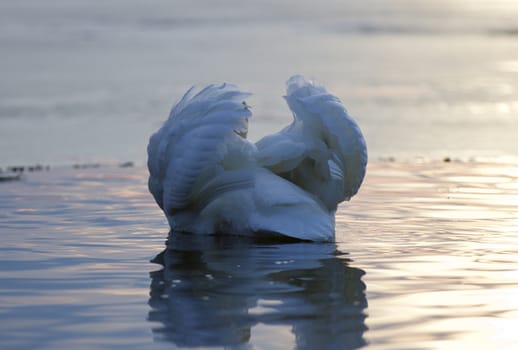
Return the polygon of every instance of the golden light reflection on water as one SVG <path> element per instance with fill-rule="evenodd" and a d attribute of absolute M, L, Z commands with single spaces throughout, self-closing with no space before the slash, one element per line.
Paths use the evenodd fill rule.
<path fill-rule="evenodd" d="M 518 73 L 518 60 L 507 60 L 500 62 L 500 63 L 498 68 L 502 71 L 508 73 Z"/>
<path fill-rule="evenodd" d="M 365 281 L 368 287 L 369 305 L 367 324 L 370 330 L 370 349 L 515 349 L 518 342 L 518 269 L 518 168 L 507 164 L 422 162 L 424 163 L 371 163 L 366 182 L 359 195 L 338 211 L 337 223 L 341 248 L 348 249 L 355 264 L 366 271 Z"/>

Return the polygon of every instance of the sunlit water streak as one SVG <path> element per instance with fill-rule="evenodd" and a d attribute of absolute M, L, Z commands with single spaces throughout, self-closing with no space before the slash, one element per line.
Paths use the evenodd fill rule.
<path fill-rule="evenodd" d="M 142 168 L 55 169 L 48 172 L 30 173 L 20 182 L 0 183 L 0 229 L 3 237 L 0 252 L 0 341 L 3 349 L 43 349 L 72 348 L 76 349 L 141 348 L 151 349 L 197 347 L 268 349 L 316 349 L 354 349 L 362 347 L 369 349 L 511 349 L 518 341 L 517 329 L 518 261 L 518 172 L 513 164 L 416 162 L 373 162 L 360 195 L 340 207 L 337 216 L 337 244 L 255 242 L 235 237 L 195 239 L 186 235 L 167 237 L 167 224 L 146 189 L 146 171 Z"/>
<path fill-rule="evenodd" d="M 518 277 L 516 266 L 518 259 L 518 178 L 515 166 L 502 164 L 460 163 L 454 164 L 427 163 L 421 164 L 396 163 L 371 166 L 371 172 L 361 196 L 346 210 L 340 212 L 339 237 L 339 248 L 348 249 L 355 266 L 365 269 L 369 304 L 368 319 L 370 348 L 382 349 L 395 342 L 397 349 L 512 349 L 518 342 L 518 335 L 513 331 L 518 325 L 517 313 Z"/>

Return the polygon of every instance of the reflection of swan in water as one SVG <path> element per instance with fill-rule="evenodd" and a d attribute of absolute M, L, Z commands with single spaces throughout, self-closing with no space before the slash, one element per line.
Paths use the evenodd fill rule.
<path fill-rule="evenodd" d="M 180 347 L 213 346 L 246 346 L 252 339 L 253 328 L 259 324 L 278 326 L 290 326 L 298 349 L 355 349 L 364 345 L 363 333 L 366 329 L 364 309 L 366 308 L 365 285 L 361 280 L 364 271 L 348 266 L 348 261 L 331 243 L 321 244 L 295 243 L 273 244 L 263 244 L 242 238 L 186 235 L 170 236 L 167 249 L 157 256 L 154 261 L 163 265 L 163 269 L 152 273 L 149 320 L 161 323 L 153 331 L 157 338 L 173 342 Z"/>

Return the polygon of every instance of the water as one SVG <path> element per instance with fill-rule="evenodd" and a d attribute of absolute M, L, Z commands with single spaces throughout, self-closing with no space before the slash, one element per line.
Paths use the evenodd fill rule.
<path fill-rule="evenodd" d="M 129 168 L 107 167 L 83 169 L 58 168 L 45 172 L 26 174 L 25 180 L 0 184 L 0 228 L 2 235 L 0 274 L 0 341 L 3 349 L 115 349 L 235 348 L 254 349 L 453 349 L 513 349 L 517 342 L 518 244 L 518 170 L 513 164 L 470 162 L 372 162 L 361 194 L 338 209 L 336 243 L 271 243 L 231 237 L 196 238 L 182 235 L 168 237 L 167 223 L 146 189 L 146 169 L 139 167 Z"/>
<path fill-rule="evenodd" d="M 291 117 L 281 97 L 284 93 L 284 81 L 292 74 L 299 73 L 318 79 L 342 99 L 364 130 L 372 156 L 421 157 L 441 158 L 445 156 L 462 157 L 516 158 L 518 146 L 514 132 L 517 128 L 518 45 L 516 20 L 518 7 L 512 0 L 411 1 L 407 0 L 325 1 L 316 6 L 310 1 L 249 1 L 246 5 L 239 1 L 228 0 L 215 4 L 211 1 L 154 0 L 152 4 L 142 0 L 93 2 L 84 0 L 12 1 L 2 0 L 0 6 L 0 166 L 35 163 L 54 164 L 92 162 L 144 161 L 148 137 L 167 115 L 172 104 L 193 84 L 230 81 L 255 94 L 248 102 L 254 107 L 249 136 L 254 140 L 287 124 Z"/>
<path fill-rule="evenodd" d="M 51 171 L 27 172 L 22 181 L 0 182 L 0 348 L 5 349 L 173 349 L 177 348 L 310 349 L 514 349 L 518 341 L 518 273 L 518 171 L 518 118 L 518 7 L 513 0 L 412 1 L 408 0 L 322 1 L 242 1 L 116 0 L 93 2 L 84 0 L 0 1 L 0 170 L 9 165 L 51 164 Z M 365 133 L 371 160 L 361 193 L 338 209 L 336 244 L 254 242 L 234 237 L 216 238 L 168 237 L 168 224 L 146 189 L 145 150 L 149 135 L 157 129 L 172 105 L 190 85 L 229 80 L 256 94 L 248 101 L 253 111 L 249 135 L 254 140 L 287 124 L 291 118 L 282 98 L 284 81 L 295 72 L 318 79 L 342 99 Z M 123 169 L 112 165 L 132 160 L 137 166 Z M 99 167 L 73 169 L 73 164 L 103 164 Z M 436 161 L 448 156 L 451 162 Z"/>
<path fill-rule="evenodd" d="M 217 346 L 260 348 L 292 348 L 295 344 L 299 349 L 330 348 L 345 348 L 354 349 L 366 344 L 363 334 L 366 330 L 364 309 L 367 305 L 365 285 L 360 278 L 366 273 L 360 269 L 349 266 L 348 254 L 337 251 L 335 244 L 256 244 L 229 237 L 220 239 L 181 237 L 169 240 L 169 248 L 159 257 L 165 268 L 152 274 L 149 320 L 161 323 L 152 330 L 157 340 L 174 342 L 178 347 Z"/>

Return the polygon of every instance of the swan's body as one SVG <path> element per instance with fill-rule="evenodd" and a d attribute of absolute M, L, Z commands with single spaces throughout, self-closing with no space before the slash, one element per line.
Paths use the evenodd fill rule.
<path fill-rule="evenodd" d="M 288 79 L 286 100 L 294 115 L 294 122 L 277 133 L 265 137 L 254 144 L 246 139 L 248 119 L 252 115 L 244 100 L 250 94 L 242 92 L 232 84 L 210 85 L 196 94 L 190 89 L 174 107 L 165 123 L 150 139 L 148 147 L 149 188 L 160 208 L 164 211 L 172 230 L 203 234 L 223 233 L 249 235 L 270 232 L 304 240 L 325 241 L 334 239 L 334 215 L 338 204 L 356 194 L 364 178 L 367 161 L 367 150 L 361 131 L 337 98 L 326 91 L 324 87 L 305 80 L 299 75 Z"/>

